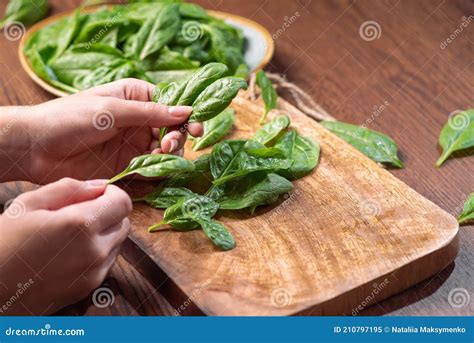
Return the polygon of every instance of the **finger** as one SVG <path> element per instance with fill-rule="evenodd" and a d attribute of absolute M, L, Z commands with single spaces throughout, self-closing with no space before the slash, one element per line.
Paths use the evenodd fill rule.
<path fill-rule="evenodd" d="M 132 203 L 128 194 L 116 186 L 108 185 L 103 195 L 95 199 L 66 207 L 57 212 L 58 218 L 82 229 L 87 229 L 93 232 L 102 232 L 115 225 L 121 223 L 123 219 L 129 215 L 132 209 Z"/>
<path fill-rule="evenodd" d="M 74 204 L 90 200 L 95 199 L 103 194 L 107 186 L 107 180 L 93 180 L 84 182 L 69 178 L 65 178 L 53 183 L 42 187 L 37 190 L 25 193 L 19 196 L 17 201 L 22 201 L 27 210 L 36 210 L 40 209 L 47 210 L 56 210 Z"/>
<path fill-rule="evenodd" d="M 187 138 L 187 134 L 179 131 L 173 131 L 171 132 L 170 132 L 164 136 L 161 142 L 161 148 L 163 152 L 167 154 L 172 153 L 178 151 L 183 148 Z"/>
<path fill-rule="evenodd" d="M 192 112 L 192 108 L 188 106 L 180 106 L 170 107 L 151 102 L 147 102 L 109 98 L 104 106 L 107 111 L 111 112 L 114 117 L 117 128 L 124 127 L 131 127 L 148 125 L 150 127 L 167 127 L 180 124 L 186 122 Z"/>
<path fill-rule="evenodd" d="M 190 123 L 188 126 L 188 132 L 194 137 L 201 137 L 204 133 L 204 129 L 202 124 L 200 123 Z"/>
<path fill-rule="evenodd" d="M 97 242 L 100 248 L 103 248 L 109 253 L 114 249 L 122 244 L 128 236 L 130 232 L 130 222 L 128 218 L 124 218 L 119 224 L 114 225 L 99 233 L 98 237 Z"/>
<path fill-rule="evenodd" d="M 146 81 L 128 78 L 113 82 L 103 85 L 94 87 L 79 94 L 88 94 L 101 96 L 108 97 L 113 97 L 125 100 L 146 101 L 152 101 L 153 93 L 156 86 Z"/>

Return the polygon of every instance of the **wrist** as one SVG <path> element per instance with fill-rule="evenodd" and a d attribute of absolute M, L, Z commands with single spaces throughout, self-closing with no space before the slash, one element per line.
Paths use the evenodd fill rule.
<path fill-rule="evenodd" d="M 31 123 L 31 115 L 33 110 L 33 106 L 18 106 L 16 107 L 0 107 L 0 182 L 17 181 L 31 181 L 30 169 L 31 161 L 31 134 L 33 129 Z"/>

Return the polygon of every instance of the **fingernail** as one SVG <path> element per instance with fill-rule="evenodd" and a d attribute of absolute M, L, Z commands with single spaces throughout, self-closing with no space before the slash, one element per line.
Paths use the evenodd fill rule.
<path fill-rule="evenodd" d="M 109 180 L 97 179 L 95 180 L 87 180 L 86 183 L 88 186 L 93 187 L 102 187 L 106 185 L 108 181 Z"/>
<path fill-rule="evenodd" d="M 179 144 L 177 140 L 173 139 L 170 142 L 171 145 L 170 150 L 169 152 L 171 153 L 176 151 L 178 147 Z"/>
<path fill-rule="evenodd" d="M 176 117 L 184 117 L 189 116 L 192 111 L 192 107 L 188 106 L 176 106 L 174 107 L 170 107 L 169 110 L 168 109 L 170 115 Z"/>

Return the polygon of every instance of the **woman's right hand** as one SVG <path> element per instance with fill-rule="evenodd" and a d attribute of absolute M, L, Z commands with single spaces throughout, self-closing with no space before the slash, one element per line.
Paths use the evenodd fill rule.
<path fill-rule="evenodd" d="M 0 315 L 43 315 L 50 314 L 89 295 L 93 290 L 101 285 L 115 261 L 122 243 L 126 239 L 130 229 L 128 217 L 133 205 L 128 195 L 116 186 L 107 185 L 105 180 L 99 180 L 84 182 L 66 178 L 31 192 L 25 193 L 17 197 L 0 217 Z M 28 283 L 28 287 L 22 287 Z"/>

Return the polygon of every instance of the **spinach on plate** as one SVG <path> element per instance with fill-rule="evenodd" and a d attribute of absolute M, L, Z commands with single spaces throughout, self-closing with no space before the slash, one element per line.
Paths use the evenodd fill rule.
<path fill-rule="evenodd" d="M 186 104 L 192 105 L 197 96 L 215 81 L 245 68 L 244 54 L 245 42 L 241 31 L 210 15 L 198 5 L 177 1 L 158 1 L 148 2 L 142 1 L 124 5 L 104 6 L 87 12 L 80 9 L 70 16 L 56 21 L 32 34 L 28 39 L 24 48 L 25 54 L 35 72 L 45 81 L 54 85 L 58 83 L 65 85 L 62 89 L 69 93 L 74 93 L 81 90 L 126 77 L 135 77 L 157 84 L 163 82 L 175 83 L 200 68 L 214 62 L 220 62 L 219 67 L 214 66 L 201 70 L 203 76 L 196 75 L 183 91 L 183 98 L 179 99 L 180 93 L 174 101 L 182 100 Z M 18 20 L 26 24 L 47 10 L 47 1 L 16 0 L 10 2 L 5 21 Z M 44 64 L 55 74 L 42 73 L 34 61 L 35 55 L 36 50 L 40 55 Z M 230 87 L 229 95 L 233 92 L 237 83 L 244 87 L 242 81 L 228 80 L 221 85 Z M 220 114 L 226 106 L 224 100 L 219 108 L 217 103 L 213 104 Z M 24 18 L 24 13 L 29 12 L 34 6 L 34 13 Z M 201 115 L 196 120 L 208 119 L 207 113 Z M 202 106 L 206 107 L 212 105 L 207 103 Z M 86 75 L 93 72 L 92 76 Z"/>

